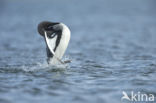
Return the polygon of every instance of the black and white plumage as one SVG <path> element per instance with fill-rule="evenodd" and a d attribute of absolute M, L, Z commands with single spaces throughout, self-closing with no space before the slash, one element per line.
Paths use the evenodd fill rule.
<path fill-rule="evenodd" d="M 47 51 L 48 63 L 53 65 L 58 64 L 65 63 L 61 61 L 61 59 L 63 56 L 68 45 L 70 38 L 70 31 L 69 29 L 65 24 L 61 23 L 57 23 L 46 21 L 42 22 L 38 25 L 38 31 L 40 35 L 44 37 L 47 47 L 46 48 Z"/>

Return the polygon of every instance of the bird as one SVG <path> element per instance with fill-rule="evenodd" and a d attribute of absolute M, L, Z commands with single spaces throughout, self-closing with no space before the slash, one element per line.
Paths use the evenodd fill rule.
<path fill-rule="evenodd" d="M 45 42 L 46 44 L 47 60 L 48 64 L 52 65 L 56 65 L 63 64 L 70 62 L 71 61 L 63 61 L 61 60 L 68 46 L 70 39 L 70 37 L 71 33 L 69 28 L 64 23 L 58 22 L 43 21 L 38 24 L 38 33 L 43 37 L 44 37 Z"/>

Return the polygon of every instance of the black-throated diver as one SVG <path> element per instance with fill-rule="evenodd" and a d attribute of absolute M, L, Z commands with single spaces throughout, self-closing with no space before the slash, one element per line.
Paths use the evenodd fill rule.
<path fill-rule="evenodd" d="M 47 55 L 48 59 L 47 58 L 48 64 L 56 65 L 57 64 L 63 64 L 65 63 L 61 60 L 64 54 L 69 42 L 70 38 L 70 31 L 69 29 L 65 24 L 61 23 L 52 22 L 46 21 L 41 22 L 38 26 L 38 31 L 40 35 L 44 37 L 46 44 L 47 48 L 46 46 Z"/>

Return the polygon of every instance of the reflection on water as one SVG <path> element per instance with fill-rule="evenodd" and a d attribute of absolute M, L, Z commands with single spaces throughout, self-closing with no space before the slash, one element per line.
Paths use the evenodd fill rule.
<path fill-rule="evenodd" d="M 23 1 L 15 0 L 14 1 L 8 0 L 1 0 L 0 3 L 0 60 L 0 102 L 5 103 L 26 103 L 30 102 L 44 103 L 42 102 L 51 103 L 51 102 L 58 103 L 63 102 L 67 103 L 71 102 L 86 103 L 108 103 L 112 102 L 121 103 L 122 91 L 129 93 L 132 91 L 156 94 L 155 90 L 156 84 L 156 68 L 156 46 L 155 48 L 156 40 L 156 36 L 155 34 L 156 30 L 155 9 L 155 0 L 131 0 L 127 1 L 119 0 L 118 1 L 108 0 L 77 1 L 71 0 L 52 0 L 54 1 L 47 0 L 43 1 L 39 0 L 28 1 L 24 0 Z M 46 54 L 44 40 L 37 32 L 37 26 L 42 20 L 59 21 L 63 22 L 69 26 L 71 30 L 71 40 L 66 53 L 66 56 L 72 59 L 72 63 L 71 63 L 65 67 L 49 67 L 46 62 Z"/>

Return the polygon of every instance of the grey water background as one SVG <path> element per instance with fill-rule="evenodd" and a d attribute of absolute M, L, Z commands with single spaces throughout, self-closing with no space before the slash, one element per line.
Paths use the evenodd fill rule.
<path fill-rule="evenodd" d="M 156 95 L 156 11 L 156 0 L 30 0 L 1 0 L 0 3 L 0 103 L 80 103 L 121 103 L 122 91 L 128 92 L 129 96 L 131 91 Z M 46 53 L 44 40 L 37 32 L 37 27 L 38 23 L 45 20 L 62 22 L 69 26 L 71 33 L 71 39 L 65 55 L 73 61 L 64 69 L 48 67 L 46 64 Z"/>

